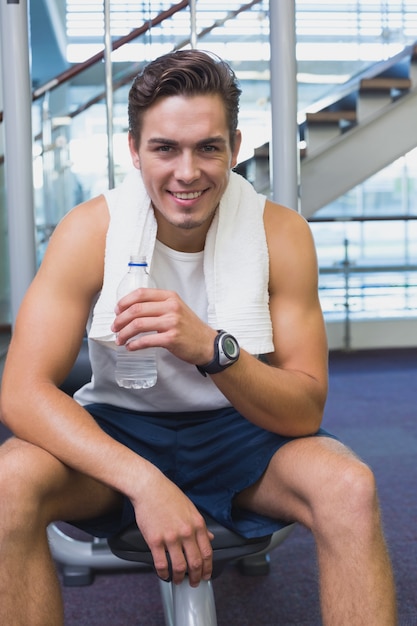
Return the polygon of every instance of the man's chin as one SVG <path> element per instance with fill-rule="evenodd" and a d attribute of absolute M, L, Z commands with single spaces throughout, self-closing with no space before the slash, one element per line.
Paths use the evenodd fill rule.
<path fill-rule="evenodd" d="M 199 218 L 198 216 L 194 215 L 184 215 L 179 219 L 175 225 L 180 228 L 184 230 L 189 230 L 200 229 L 206 225 L 210 225 L 213 219 L 216 209 L 209 214 Z"/>
<path fill-rule="evenodd" d="M 206 221 L 187 220 L 177 224 L 177 227 L 181 229 L 182 230 L 192 230 L 197 229 L 203 226 L 205 222 Z"/>

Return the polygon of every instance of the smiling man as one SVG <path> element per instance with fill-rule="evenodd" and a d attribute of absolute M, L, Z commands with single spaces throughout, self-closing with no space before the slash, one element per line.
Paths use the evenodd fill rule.
<path fill-rule="evenodd" d="M 323 622 L 330 625 L 391 626 L 396 623 L 393 577 L 382 532 L 374 478 L 369 468 L 341 443 L 320 428 L 327 391 L 327 352 L 325 330 L 317 292 L 317 261 L 309 227 L 300 215 L 257 194 L 249 183 L 234 172 L 241 139 L 237 126 L 240 91 L 231 68 L 219 59 L 199 51 L 180 51 L 154 60 L 135 80 L 129 94 L 129 146 L 134 166 L 120 187 L 74 208 L 56 228 L 42 264 L 21 306 L 5 368 L 1 398 L 3 420 L 15 435 L 0 448 L 1 515 L 0 520 L 0 622 L 17 626 L 58 626 L 63 623 L 63 611 L 56 574 L 47 542 L 47 524 L 64 518 L 98 536 L 110 536 L 136 519 L 152 551 L 156 570 L 162 578 L 168 577 L 167 551 L 171 557 L 174 583 L 182 581 L 186 570 L 192 587 L 211 576 L 211 538 L 200 511 L 208 512 L 221 523 L 247 537 L 262 536 L 296 520 L 311 530 L 317 543 Z M 129 342 L 129 350 L 156 347 L 158 375 L 156 386 L 142 390 L 119 388 L 115 380 L 115 346 Z M 138 289 L 116 302 L 116 287 L 131 253 L 146 254 L 157 288 Z M 87 326 L 93 378 L 70 399 L 58 389 L 76 359 Z"/>

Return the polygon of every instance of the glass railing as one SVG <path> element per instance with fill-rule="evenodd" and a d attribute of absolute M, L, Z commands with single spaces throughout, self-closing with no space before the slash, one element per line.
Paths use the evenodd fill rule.
<path fill-rule="evenodd" d="M 385 265 L 380 260 L 374 265 L 367 263 L 365 259 L 360 259 L 356 262 L 350 259 L 350 248 L 358 245 L 358 241 L 345 239 L 342 246 L 338 246 L 338 253 L 345 249 L 345 256 L 338 261 L 334 261 L 332 266 L 321 266 L 319 289 L 321 303 L 327 323 L 338 323 L 344 326 L 342 348 L 348 350 L 352 348 L 352 325 L 358 322 L 379 321 L 383 320 L 398 321 L 417 318 L 417 258 L 402 265 L 396 260 L 388 259 Z M 417 232 L 417 217 L 411 229 L 415 236 Z M 410 345 L 414 345 L 415 339 L 410 336 Z M 392 247 L 392 239 L 388 240 L 387 242 Z M 399 255 L 400 257 L 403 251 L 399 249 Z"/>

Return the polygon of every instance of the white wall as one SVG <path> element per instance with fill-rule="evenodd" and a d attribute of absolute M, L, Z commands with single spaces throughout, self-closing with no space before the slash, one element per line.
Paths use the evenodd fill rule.
<path fill-rule="evenodd" d="M 363 349 L 417 347 L 417 319 L 411 319 L 404 318 L 400 319 L 379 319 L 357 321 L 351 322 L 349 327 L 350 339 L 350 349 L 358 350 Z M 346 349 L 345 339 L 346 331 L 344 322 L 329 322 L 326 324 L 329 347 L 329 350 Z"/>

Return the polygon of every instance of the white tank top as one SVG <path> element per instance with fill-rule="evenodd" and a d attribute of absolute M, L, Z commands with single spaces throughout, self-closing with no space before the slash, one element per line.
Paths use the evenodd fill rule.
<path fill-rule="evenodd" d="M 157 362 L 158 376 L 156 385 L 150 389 L 140 390 L 123 389 L 116 384 L 114 376 L 116 354 L 114 350 L 95 341 L 89 340 L 90 358 L 93 371 L 93 380 L 75 394 L 76 400 L 83 405 L 94 403 L 105 403 L 145 413 L 150 412 L 177 412 L 210 410 L 230 406 L 230 403 L 214 384 L 209 377 L 203 377 L 195 367 L 177 358 L 161 347 L 157 349 Z M 202 320 L 207 321 L 207 299 L 203 269 L 203 252 L 193 253 L 186 253 L 175 251 L 156 241 L 152 263 L 151 274 L 158 288 L 176 291 L 182 299 Z"/>

